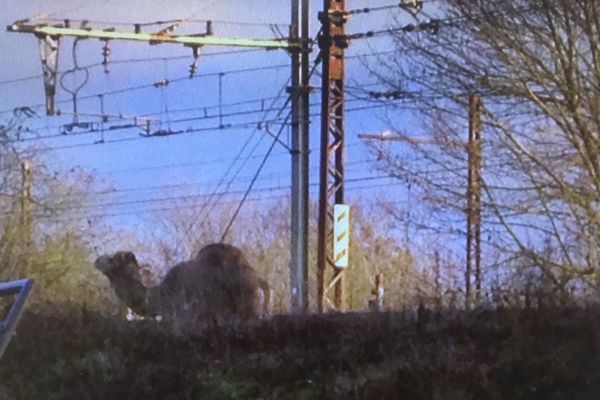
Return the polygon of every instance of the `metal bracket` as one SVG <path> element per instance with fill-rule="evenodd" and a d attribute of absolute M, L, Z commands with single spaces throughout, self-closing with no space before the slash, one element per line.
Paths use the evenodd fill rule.
<path fill-rule="evenodd" d="M 192 79 L 196 74 L 198 66 L 199 57 L 201 46 L 194 46 L 192 47 L 193 57 L 193 61 L 189 68 L 189 78 Z"/>
<path fill-rule="evenodd" d="M 54 115 L 55 111 L 55 101 L 54 97 L 56 93 L 57 74 L 58 64 L 59 41 L 59 37 L 48 35 L 39 35 L 38 38 L 39 48 L 42 66 L 45 93 L 46 97 L 46 113 L 50 116 Z"/>
<path fill-rule="evenodd" d="M 10 307 L 6 316 L 5 319 L 0 321 L 0 359 L 4 352 L 4 351 L 13 335 L 14 331 L 23 311 L 25 303 L 33 285 L 33 281 L 29 279 L 25 279 L 15 281 L 0 283 L 0 297 L 9 296 L 15 296 L 14 302 Z"/>
<path fill-rule="evenodd" d="M 97 132 L 99 129 L 98 123 L 94 122 L 76 122 L 72 123 L 65 124 L 60 127 L 60 135 L 66 135 L 74 133 L 80 133 Z"/>
<path fill-rule="evenodd" d="M 299 47 L 299 43 L 291 43 L 287 40 L 259 39 L 250 39 L 230 37 L 214 37 L 210 34 L 190 35 L 178 35 L 150 33 L 145 33 L 141 32 L 141 23 L 139 32 L 136 26 L 136 32 L 115 31 L 87 28 L 73 28 L 62 26 L 48 26 L 43 24 L 29 25 L 18 21 L 7 27 L 7 31 L 11 32 L 32 33 L 39 37 L 48 36 L 54 38 L 69 36 L 82 38 L 93 38 L 101 40 L 125 40 L 146 42 L 152 44 L 169 43 L 193 46 L 207 45 L 216 46 L 249 47 L 268 49 L 289 49 L 293 47 Z M 209 32 L 212 33 L 212 26 Z"/>

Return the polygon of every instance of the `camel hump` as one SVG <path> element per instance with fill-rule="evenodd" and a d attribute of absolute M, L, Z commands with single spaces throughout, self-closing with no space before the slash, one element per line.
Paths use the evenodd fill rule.
<path fill-rule="evenodd" d="M 195 258 L 200 264 L 221 267 L 225 265 L 237 265 L 243 267 L 251 267 L 240 249 L 232 245 L 221 243 L 214 243 L 206 246 L 199 251 Z"/>

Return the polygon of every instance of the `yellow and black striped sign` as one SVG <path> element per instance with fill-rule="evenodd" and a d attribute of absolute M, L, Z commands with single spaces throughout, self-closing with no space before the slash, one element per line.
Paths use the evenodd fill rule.
<path fill-rule="evenodd" d="M 341 204 L 335 204 L 334 207 L 333 243 L 333 253 L 334 265 L 339 268 L 347 268 L 349 264 L 349 250 L 350 228 L 349 222 L 350 208 L 349 206 Z"/>

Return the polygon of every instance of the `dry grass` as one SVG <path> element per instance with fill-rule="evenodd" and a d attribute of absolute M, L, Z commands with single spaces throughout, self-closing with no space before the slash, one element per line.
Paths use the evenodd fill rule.
<path fill-rule="evenodd" d="M 416 321 L 401 313 L 336 315 L 295 318 L 281 316 L 255 326 L 242 329 L 222 329 L 189 336 L 176 335 L 158 324 L 147 322 L 130 323 L 96 314 L 84 313 L 76 317 L 26 314 L 0 366 L 0 399 L 350 399 L 457 399 L 597 399 L 600 392 L 600 309 L 574 309 L 530 310 L 506 310 L 475 313 L 469 316 L 422 313 Z"/>

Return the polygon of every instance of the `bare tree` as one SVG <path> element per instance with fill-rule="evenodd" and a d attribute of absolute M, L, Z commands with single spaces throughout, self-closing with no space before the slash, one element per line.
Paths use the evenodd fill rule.
<path fill-rule="evenodd" d="M 112 312 L 117 299 L 112 299 L 109 286 L 93 267 L 90 259 L 95 247 L 111 241 L 113 230 L 103 225 L 97 217 L 89 216 L 88 210 L 94 207 L 94 197 L 101 194 L 106 201 L 112 193 L 101 185 L 89 174 L 76 167 L 57 170 L 49 152 L 40 152 L 40 146 L 31 141 L 22 140 L 24 135 L 31 139 L 32 132 L 27 128 L 29 118 L 35 116 L 29 108 L 16 109 L 13 117 L 0 125 L 0 281 L 26 277 L 33 278 L 37 284 L 30 301 L 32 307 L 45 307 L 53 304 L 82 306 Z M 23 195 L 23 185 L 20 166 L 25 159 L 32 165 L 32 189 L 28 199 L 30 203 L 30 220 L 27 229 L 20 218 Z"/>
<path fill-rule="evenodd" d="M 440 231 L 451 225 L 453 233 L 464 234 L 467 155 L 466 147 L 468 100 L 470 94 L 478 93 L 484 98 L 483 175 L 484 239 L 489 247 L 502 252 L 506 263 L 526 259 L 562 292 L 575 282 L 583 282 L 598 290 L 600 286 L 599 250 L 600 240 L 600 133 L 600 3 L 595 0 L 443 0 L 440 7 L 441 18 L 432 19 L 418 29 L 391 29 L 397 51 L 392 57 L 383 59 L 371 69 L 386 89 L 414 105 L 414 120 L 421 120 L 428 140 L 415 139 L 413 132 L 396 127 L 395 131 L 403 140 L 403 147 L 388 147 L 379 142 L 370 142 L 371 150 L 379 157 L 381 169 L 416 186 L 420 196 L 438 219 L 437 224 L 429 224 L 426 228 Z"/>

